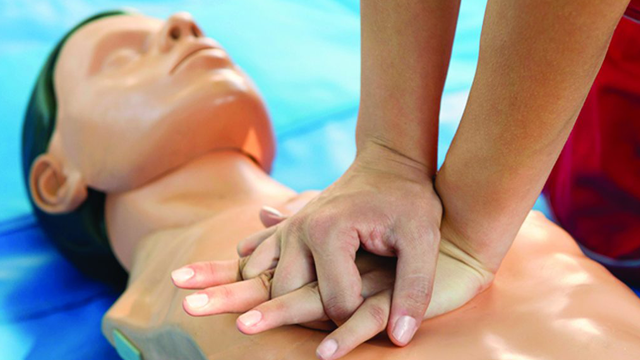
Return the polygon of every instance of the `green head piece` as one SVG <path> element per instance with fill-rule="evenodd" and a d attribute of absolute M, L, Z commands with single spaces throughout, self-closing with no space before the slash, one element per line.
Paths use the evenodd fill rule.
<path fill-rule="evenodd" d="M 39 209 L 35 204 L 30 193 L 29 198 L 40 226 L 61 252 L 85 274 L 109 283 L 118 289 L 123 289 L 126 284 L 127 274 L 118 262 L 110 248 L 104 218 L 105 194 L 88 188 L 88 197 L 75 211 L 65 214 L 49 214 Z M 111 16 L 129 14 L 124 11 L 117 10 L 103 12 L 86 19 L 77 25 L 62 38 L 51 52 L 40 72 L 30 98 L 23 125 L 22 146 L 22 161 L 24 178 L 28 190 L 31 165 L 38 156 L 46 152 L 56 124 L 57 102 L 53 80 L 55 67 L 61 48 L 72 34 L 85 25 L 96 20 Z"/>

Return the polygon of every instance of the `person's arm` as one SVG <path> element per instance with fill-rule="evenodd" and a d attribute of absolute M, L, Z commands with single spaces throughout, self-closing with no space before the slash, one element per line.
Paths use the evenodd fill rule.
<path fill-rule="evenodd" d="M 436 187 L 445 207 L 442 229 L 453 230 L 458 245 L 481 260 L 486 265 L 495 271 L 540 192 L 569 134 L 606 53 L 611 36 L 628 3 L 628 0 L 603 1 L 597 0 L 489 0 L 482 32 L 478 68 L 461 123 L 444 163 L 436 179 Z"/>
<path fill-rule="evenodd" d="M 361 4 L 361 103 L 356 136 L 358 153 L 366 152 L 372 147 L 378 147 L 402 156 L 414 165 L 431 176 L 435 175 L 437 156 L 438 121 L 442 93 L 449 63 L 459 8 L 460 0 L 413 0 L 409 1 L 363 0 Z"/>
<path fill-rule="evenodd" d="M 357 130 L 357 155 L 353 163 L 343 176 L 297 214 L 272 229 L 252 237 L 260 242 L 244 269 L 245 279 L 257 276 L 275 265 L 272 294 L 276 297 L 290 292 L 314 280 L 317 275 L 319 289 L 326 312 L 332 320 L 341 323 L 348 319 L 362 303 L 361 289 L 362 285 L 354 260 L 358 247 L 382 256 L 397 256 L 398 260 L 388 331 L 392 340 L 399 346 L 407 345 L 423 318 L 430 299 L 440 238 L 441 203 L 434 190 L 433 181 L 436 165 L 437 132 L 440 101 L 449 61 L 459 5 L 458 1 L 436 0 L 365 0 L 361 2 L 362 30 L 362 94 Z"/>

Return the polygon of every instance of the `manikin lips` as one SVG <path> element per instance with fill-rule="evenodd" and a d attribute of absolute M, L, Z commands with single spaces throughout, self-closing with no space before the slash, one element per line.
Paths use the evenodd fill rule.
<path fill-rule="evenodd" d="M 216 57 L 225 58 L 227 57 L 225 52 L 221 48 L 212 46 L 208 44 L 198 44 L 193 46 L 186 50 L 173 67 L 170 73 L 174 73 L 179 66 L 185 63 L 190 59 L 204 52 L 209 52 Z"/>

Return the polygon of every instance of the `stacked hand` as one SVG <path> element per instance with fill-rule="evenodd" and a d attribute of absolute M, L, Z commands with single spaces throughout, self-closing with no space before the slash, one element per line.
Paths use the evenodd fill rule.
<path fill-rule="evenodd" d="M 324 359 L 337 359 L 386 328 L 392 341 L 401 347 L 409 342 L 423 319 L 441 314 L 461 306 L 488 286 L 494 275 L 475 258 L 459 248 L 453 234 L 443 233 L 440 241 L 441 202 L 434 190 L 432 180 L 421 168 L 407 159 L 391 153 L 360 155 L 342 178 L 289 218 L 280 217 L 275 211 L 262 211 L 261 219 L 268 228 L 246 239 L 239 245 L 240 261 L 198 263 L 186 266 L 196 274 L 187 279 L 174 275 L 174 283 L 181 288 L 202 289 L 184 300 L 184 308 L 191 315 L 199 316 L 226 313 L 246 313 L 238 318 L 238 328 L 244 333 L 253 334 L 286 324 L 303 324 L 325 328 L 319 321 L 331 320 L 339 326 L 318 347 L 318 355 Z"/>

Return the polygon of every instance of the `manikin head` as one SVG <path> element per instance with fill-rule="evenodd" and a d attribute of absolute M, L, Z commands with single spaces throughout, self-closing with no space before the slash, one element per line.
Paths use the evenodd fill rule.
<path fill-rule="evenodd" d="M 30 196 L 41 223 L 50 236 L 84 236 L 68 228 L 86 227 L 90 236 L 104 237 L 104 193 L 132 191 L 208 152 L 225 149 L 235 149 L 246 154 L 268 172 L 274 153 L 274 139 L 265 105 L 249 78 L 235 65 L 224 50 L 212 39 L 204 37 L 200 29 L 186 12 L 175 14 L 165 21 L 140 15 L 112 12 L 99 15 L 83 23 L 63 39 L 47 61 L 34 90 L 26 117 L 23 138 L 23 163 Z"/>

